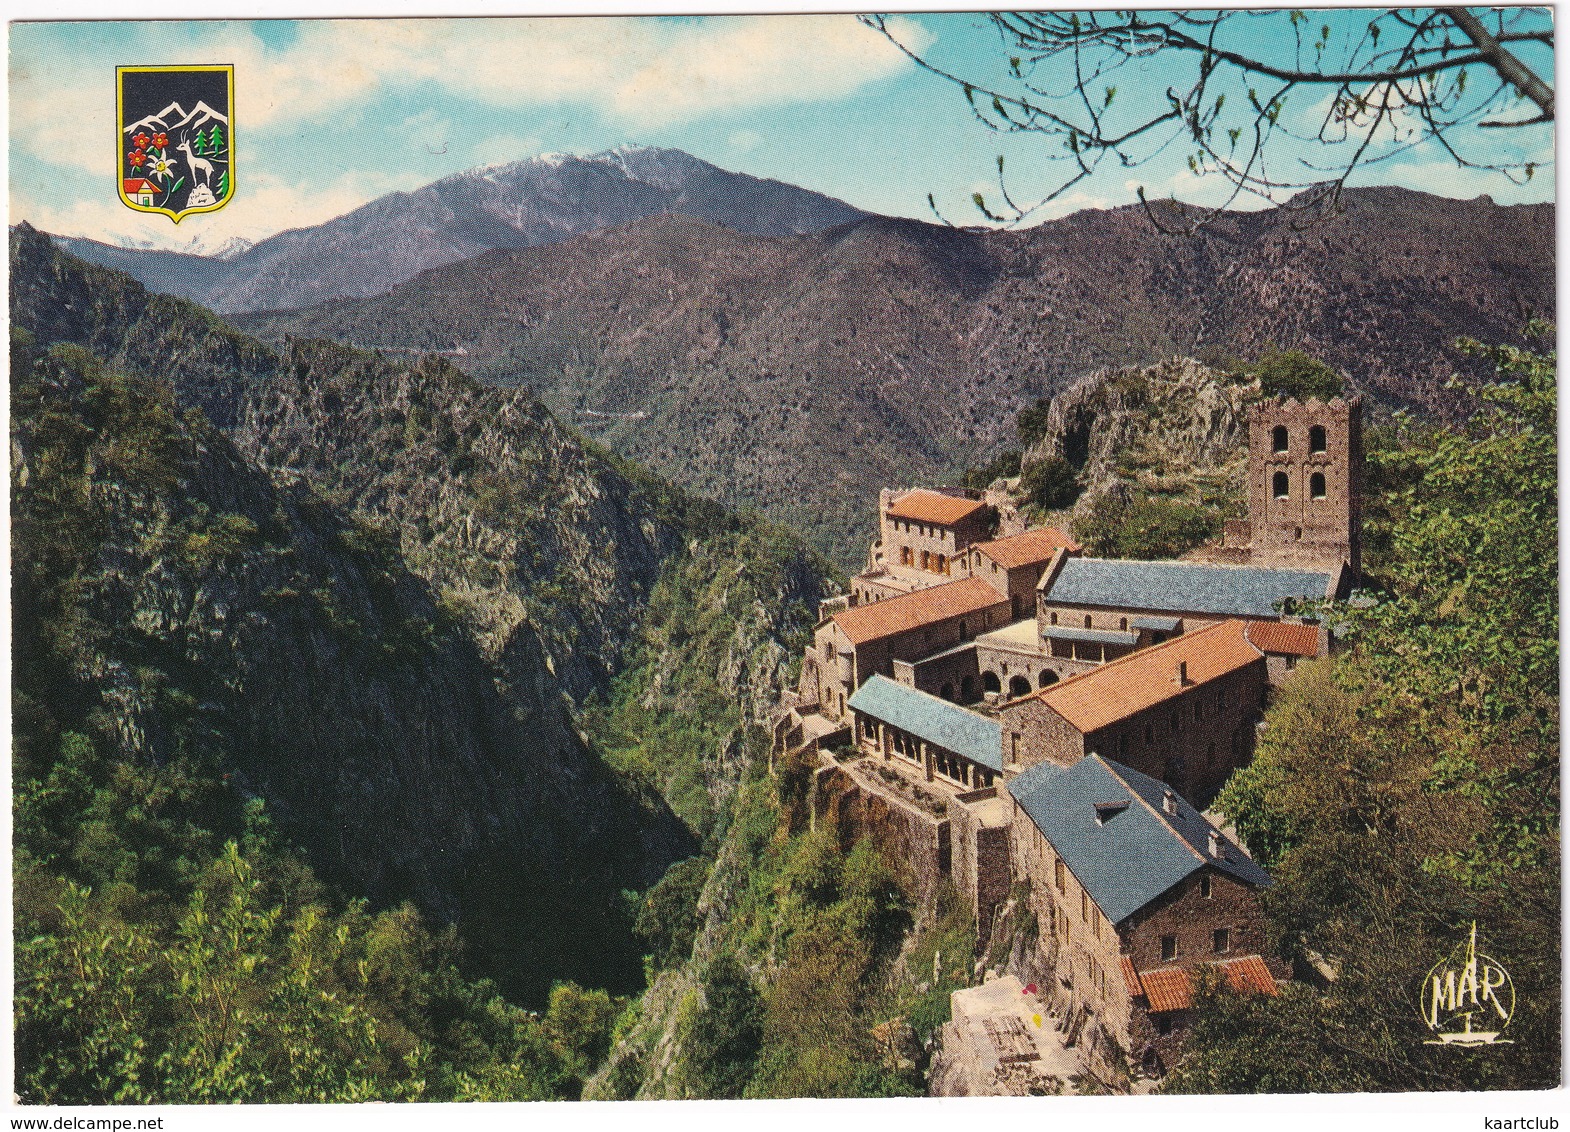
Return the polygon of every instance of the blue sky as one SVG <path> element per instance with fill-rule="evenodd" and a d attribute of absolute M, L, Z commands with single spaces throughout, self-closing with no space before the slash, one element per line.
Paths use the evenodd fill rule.
<path fill-rule="evenodd" d="M 890 44 L 846 15 L 767 15 L 734 17 L 43 23 L 10 25 L 10 216 L 52 231 L 155 246 L 211 248 L 233 235 L 256 239 L 285 228 L 318 223 L 387 192 L 408 189 L 479 164 L 523 159 L 544 152 L 592 153 L 626 142 L 677 147 L 718 165 L 815 188 L 872 211 L 928 218 L 928 192 L 955 222 L 975 222 L 971 193 L 996 198 L 996 158 L 1005 155 L 1012 191 L 1022 200 L 1054 186 L 1057 175 L 1040 137 L 995 135 L 974 122 L 957 88 L 918 69 Z M 233 62 L 237 69 L 237 192 L 228 208 L 181 222 L 126 209 L 115 196 L 114 68 L 118 64 Z M 1463 140 L 1476 160 L 1533 160 L 1544 168 L 1523 188 L 1492 172 L 1460 169 L 1432 144 L 1370 169 L 1357 183 L 1393 183 L 1463 198 L 1486 192 L 1505 204 L 1552 199 L 1552 131 L 1538 128 L 1469 132 Z M 1038 212 L 1036 219 L 1131 202 L 1136 183 L 1153 195 L 1209 202 L 1221 185 L 1190 174 L 1179 146 L 1134 169 L 1108 169 Z M 968 74 L 988 75 L 1006 55 L 981 15 L 901 15 L 894 28 L 907 44 Z M 1126 104 L 1157 95 L 1174 76 L 1157 66 L 1118 79 Z M 1278 47 L 1284 16 L 1241 27 L 1243 47 L 1263 50 Z M 1368 13 L 1344 9 L 1324 15 L 1338 43 L 1362 30 Z M 1289 110 L 1303 122 L 1324 107 L 1305 97 Z"/>

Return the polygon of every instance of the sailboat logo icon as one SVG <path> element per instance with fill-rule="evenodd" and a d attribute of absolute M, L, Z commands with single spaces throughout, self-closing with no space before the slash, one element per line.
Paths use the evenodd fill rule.
<path fill-rule="evenodd" d="M 1468 1046 L 1511 1043 L 1501 1037 L 1515 1010 L 1515 991 L 1509 975 L 1500 962 L 1477 950 L 1477 929 L 1474 921 L 1467 939 L 1430 970 L 1425 978 L 1422 995 L 1423 1020 L 1433 1035 L 1425 1044 Z"/>

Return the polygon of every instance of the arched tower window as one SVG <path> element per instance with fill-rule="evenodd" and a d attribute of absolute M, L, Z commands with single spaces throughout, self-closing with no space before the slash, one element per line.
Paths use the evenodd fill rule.
<path fill-rule="evenodd" d="M 1272 481 L 1272 489 L 1275 499 L 1287 499 L 1289 495 L 1289 478 L 1286 472 L 1278 471 L 1273 474 Z"/>
<path fill-rule="evenodd" d="M 1288 451 L 1288 429 L 1284 426 L 1277 425 L 1272 431 L 1272 448 L 1275 453 L 1284 453 Z"/>
<path fill-rule="evenodd" d="M 1322 454 L 1327 451 L 1326 430 L 1323 425 L 1313 425 L 1309 431 L 1309 440 L 1310 452 L 1316 454 Z"/>
<path fill-rule="evenodd" d="M 1310 476 L 1310 495 L 1313 500 L 1324 500 L 1326 496 L 1326 476 L 1322 473 L 1316 472 Z"/>

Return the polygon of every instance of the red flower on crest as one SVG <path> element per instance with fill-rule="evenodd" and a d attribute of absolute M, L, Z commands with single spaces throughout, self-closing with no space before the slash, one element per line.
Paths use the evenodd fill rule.
<path fill-rule="evenodd" d="M 128 154 L 128 161 L 131 167 L 135 168 L 139 168 L 146 162 L 146 155 L 139 149 Z"/>
<path fill-rule="evenodd" d="M 145 150 L 151 143 L 150 137 L 144 133 L 139 133 L 133 139 L 133 145 L 139 150 Z"/>
<path fill-rule="evenodd" d="M 165 133 L 158 133 L 153 136 L 152 142 L 153 146 L 160 149 L 168 147 L 168 135 Z"/>

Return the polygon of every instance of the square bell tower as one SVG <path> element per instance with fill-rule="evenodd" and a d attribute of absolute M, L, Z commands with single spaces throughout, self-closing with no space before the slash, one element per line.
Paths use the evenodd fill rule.
<path fill-rule="evenodd" d="M 1361 395 L 1324 401 L 1277 398 L 1254 405 L 1249 412 L 1249 501 L 1251 557 L 1252 564 L 1333 571 L 1345 563 L 1356 577 L 1361 568 L 1360 536 L 1363 463 Z"/>

